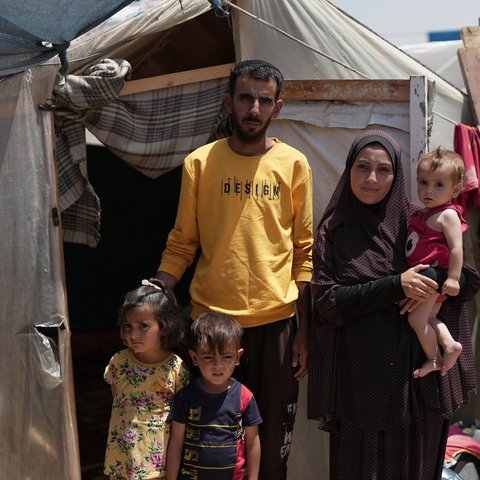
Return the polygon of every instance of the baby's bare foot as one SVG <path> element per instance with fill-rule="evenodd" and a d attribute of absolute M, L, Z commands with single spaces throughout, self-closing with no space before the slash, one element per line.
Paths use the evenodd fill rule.
<path fill-rule="evenodd" d="M 413 376 L 414 378 L 418 378 L 423 377 L 434 371 L 442 370 L 441 369 L 443 364 L 436 359 L 430 359 L 426 361 L 425 361 L 421 368 L 417 369 L 413 372 Z"/>
<path fill-rule="evenodd" d="M 455 341 L 451 344 L 445 346 L 443 356 L 443 364 L 441 368 L 441 375 L 444 376 L 447 374 L 448 370 L 454 366 L 458 358 L 462 351 L 462 347 L 461 343 Z"/>

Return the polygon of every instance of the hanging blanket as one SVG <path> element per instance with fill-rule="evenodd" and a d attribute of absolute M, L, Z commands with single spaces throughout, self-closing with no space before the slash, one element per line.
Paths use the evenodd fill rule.
<path fill-rule="evenodd" d="M 64 241 L 85 244 L 95 248 L 100 238 L 100 201 L 88 180 L 85 127 L 117 156 L 148 177 L 155 178 L 182 164 L 184 157 L 193 150 L 218 136 L 226 117 L 223 105 L 223 98 L 229 78 L 223 78 L 120 97 L 120 93 L 130 73 L 130 65 L 127 61 L 106 59 L 86 70 L 84 76 L 68 75 L 63 83 L 55 88 L 53 100 L 59 108 L 55 108 L 55 121 L 58 167 L 64 236 Z"/>

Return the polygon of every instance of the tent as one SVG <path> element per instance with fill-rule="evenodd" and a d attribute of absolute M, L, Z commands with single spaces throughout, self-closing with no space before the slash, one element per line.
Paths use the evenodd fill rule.
<path fill-rule="evenodd" d="M 146 176 L 152 181 L 170 175 L 180 165 L 185 153 L 224 132 L 225 116 L 221 106 L 229 65 L 238 59 L 263 58 L 280 67 L 287 80 L 285 87 L 286 105 L 280 118 L 272 123 L 270 132 L 306 153 L 313 170 L 315 186 L 315 222 L 319 219 L 340 175 L 349 144 L 360 129 L 377 124 L 391 131 L 401 142 L 405 170 L 410 177 L 420 154 L 430 145 L 452 146 L 454 125 L 472 122 L 466 94 L 325 0 L 296 0 L 217 2 L 217 16 L 228 10 L 230 16 L 217 18 L 207 0 L 142 0 L 127 2 L 82 2 L 82 13 L 71 7 L 71 2 L 51 2 L 58 14 L 53 16 L 48 0 L 32 6 L 31 2 L 3 0 L 6 13 L 0 13 L 2 31 L 10 34 L 2 44 L 0 68 L 1 207 L 0 282 L 2 297 L 0 320 L 5 329 L 0 341 L 3 381 L 0 390 L 0 445 L 4 460 L 0 466 L 0 478 L 43 478 L 76 480 L 81 477 L 70 338 L 72 307 L 77 280 L 69 262 L 74 256 L 81 263 L 107 239 L 104 201 L 89 180 L 95 166 L 87 157 L 92 153 L 120 171 L 119 158 L 138 176 Z M 303 389 L 290 464 L 293 472 L 301 468 L 303 479 L 318 478 L 327 469 L 326 437 L 304 418 Z M 135 250 L 115 256 L 116 270 L 105 270 L 102 277 L 92 274 L 80 285 L 79 307 L 106 295 L 125 273 L 125 265 L 141 256 L 140 250 L 154 249 L 158 257 L 163 246 L 142 229 L 142 242 Z M 85 126 L 109 149 L 106 154 L 85 146 Z M 119 175 L 112 170 L 102 173 L 111 189 Z M 159 209 L 155 200 L 136 208 L 152 211 Z M 146 265 L 143 273 L 130 273 L 131 284 L 148 274 Z M 135 237 L 136 223 L 122 236 Z M 131 189 L 125 200 L 134 201 Z M 86 290 L 86 284 L 92 284 L 96 291 Z M 85 318 L 94 313 L 86 308 Z M 413 181 L 408 185 L 413 196 Z"/>
<path fill-rule="evenodd" d="M 458 57 L 458 50 L 464 46 L 462 40 L 452 40 L 450 41 L 429 42 L 417 44 L 406 45 L 399 47 L 404 51 L 416 59 L 420 62 L 436 72 L 446 80 L 459 89 L 466 92 L 466 88 Z"/>

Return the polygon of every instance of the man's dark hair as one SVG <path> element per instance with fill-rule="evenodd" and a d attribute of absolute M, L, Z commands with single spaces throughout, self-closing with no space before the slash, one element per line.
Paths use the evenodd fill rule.
<path fill-rule="evenodd" d="M 246 60 L 236 64 L 233 68 L 230 74 L 229 87 L 229 93 L 233 96 L 237 79 L 240 76 L 245 75 L 256 80 L 268 81 L 272 79 L 276 82 L 276 87 L 275 100 L 278 100 L 283 83 L 283 76 L 278 68 L 267 62 L 260 60 Z"/>

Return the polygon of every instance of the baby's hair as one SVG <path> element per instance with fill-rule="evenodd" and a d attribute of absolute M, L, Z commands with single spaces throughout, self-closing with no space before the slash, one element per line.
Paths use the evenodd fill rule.
<path fill-rule="evenodd" d="M 422 167 L 430 170 L 435 171 L 441 168 L 446 168 L 450 173 L 453 183 L 456 184 L 460 183 L 463 185 L 465 178 L 465 169 L 462 157 L 455 152 L 439 146 L 437 149 L 429 151 L 421 157 L 417 167 L 417 173 L 421 166 Z"/>
<path fill-rule="evenodd" d="M 141 286 L 131 291 L 126 294 L 118 314 L 121 338 L 124 339 L 124 326 L 126 314 L 130 311 L 136 308 L 145 308 L 150 310 L 162 330 L 162 347 L 167 350 L 171 350 L 180 344 L 185 334 L 184 322 L 180 314 L 174 293 L 155 277 L 148 280 L 144 280 Z"/>
<path fill-rule="evenodd" d="M 218 351 L 221 355 L 228 346 L 239 349 L 241 345 L 241 338 L 243 333 L 243 329 L 235 319 L 228 315 L 215 312 L 202 313 L 191 325 L 190 330 L 190 348 L 195 351 L 199 348 L 204 349 L 210 352 L 214 352 Z"/>

